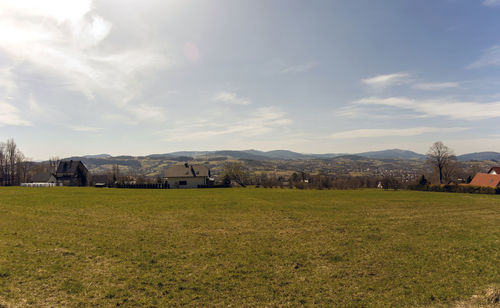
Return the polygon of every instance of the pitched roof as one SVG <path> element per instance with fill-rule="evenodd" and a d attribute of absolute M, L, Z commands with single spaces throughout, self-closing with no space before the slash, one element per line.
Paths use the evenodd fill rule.
<path fill-rule="evenodd" d="M 74 160 L 76 161 L 70 160 L 68 161 L 61 161 L 58 166 L 56 174 L 57 173 L 70 173 L 74 174 L 77 170 L 80 163 L 84 166 L 82 162 L 79 160 Z"/>
<path fill-rule="evenodd" d="M 491 174 L 493 172 L 497 174 L 500 174 L 500 167 L 492 167 L 488 172 L 488 174 Z"/>
<path fill-rule="evenodd" d="M 48 182 L 53 174 L 49 172 L 43 172 L 35 174 L 32 180 L 33 183 L 44 183 Z"/>
<path fill-rule="evenodd" d="M 498 187 L 500 184 L 500 175 L 492 174 L 490 174 L 478 173 L 473 179 L 470 183 L 470 185 L 477 186 L 481 186 Z"/>
<path fill-rule="evenodd" d="M 166 178 L 181 177 L 209 177 L 210 175 L 210 171 L 208 167 L 201 165 L 191 165 L 186 164 L 182 165 L 176 165 L 171 167 L 166 170 Z"/>

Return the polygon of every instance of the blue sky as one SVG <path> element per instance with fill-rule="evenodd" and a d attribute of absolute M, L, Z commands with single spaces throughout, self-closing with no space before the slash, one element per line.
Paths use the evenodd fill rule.
<path fill-rule="evenodd" d="M 449 0 L 407 1 L 401 0 L 367 1 L 150 1 L 114 0 L 92 1 L 32 0 L 0 1 L 0 140 L 14 138 L 25 154 L 34 159 L 101 153 L 137 155 L 185 150 L 247 149 L 286 149 L 307 153 L 340 153 L 399 148 L 425 152 L 434 141 L 441 140 L 459 153 L 491 150 L 500 152 L 500 0 L 472 1 Z"/>

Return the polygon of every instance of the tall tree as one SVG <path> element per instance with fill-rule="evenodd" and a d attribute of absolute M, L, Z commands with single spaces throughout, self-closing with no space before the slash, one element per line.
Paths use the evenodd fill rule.
<path fill-rule="evenodd" d="M 443 184 L 445 177 L 451 170 L 453 165 L 456 160 L 456 156 L 452 150 L 441 142 L 442 141 L 437 141 L 432 145 L 427 153 L 427 160 L 436 170 L 439 174 L 439 178 L 440 184 Z"/>

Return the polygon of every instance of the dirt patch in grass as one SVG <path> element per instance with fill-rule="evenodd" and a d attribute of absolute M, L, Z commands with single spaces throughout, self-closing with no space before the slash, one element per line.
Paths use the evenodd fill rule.
<path fill-rule="evenodd" d="M 455 307 L 458 308 L 481 307 L 500 307 L 500 288 L 499 284 L 494 286 L 491 286 L 485 289 L 485 290 L 474 295 L 468 300 L 457 303 Z"/>

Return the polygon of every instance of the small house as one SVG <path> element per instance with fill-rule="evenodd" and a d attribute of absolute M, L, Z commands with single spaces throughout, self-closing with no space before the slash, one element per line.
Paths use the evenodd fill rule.
<path fill-rule="evenodd" d="M 82 161 L 76 160 L 68 160 L 66 161 L 61 161 L 58 166 L 56 173 L 56 178 L 58 185 L 63 186 L 88 186 L 89 182 L 89 173 L 86 167 Z"/>
<path fill-rule="evenodd" d="M 56 184 L 57 181 L 55 176 L 53 173 L 49 172 L 42 172 L 34 175 L 34 176 L 32 179 L 31 183 L 36 184 L 47 184 L 45 183 L 52 184 Z"/>
<path fill-rule="evenodd" d="M 27 187 L 51 187 L 56 186 L 57 181 L 55 176 L 53 173 L 49 172 L 43 172 L 35 174 L 31 181 L 27 183 L 21 183 L 20 186 Z"/>
<path fill-rule="evenodd" d="M 190 165 L 186 163 L 182 165 L 177 165 L 170 167 L 166 170 L 166 178 L 169 188 L 198 188 L 205 187 L 209 186 L 212 181 L 210 171 L 208 167 L 201 165 Z"/>

